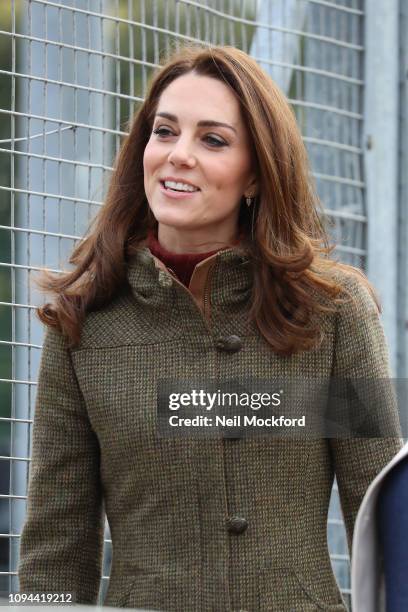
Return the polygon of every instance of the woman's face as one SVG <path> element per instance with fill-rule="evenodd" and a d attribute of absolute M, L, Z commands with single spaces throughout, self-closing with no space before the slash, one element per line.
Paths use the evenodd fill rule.
<path fill-rule="evenodd" d="M 255 191 L 251 162 L 249 140 L 236 98 L 225 84 L 211 77 L 189 73 L 173 80 L 161 94 L 154 120 L 152 133 L 144 152 L 144 184 L 147 200 L 163 234 L 165 227 L 173 236 L 175 230 L 188 233 L 202 239 L 227 241 L 236 236 L 240 201 L 243 195 L 253 195 Z M 194 187 L 194 191 L 181 191 L 187 184 Z M 165 179 L 172 182 L 165 187 Z"/>

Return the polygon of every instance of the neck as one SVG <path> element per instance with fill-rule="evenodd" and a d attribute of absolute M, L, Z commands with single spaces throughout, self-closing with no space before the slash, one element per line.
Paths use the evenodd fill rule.
<path fill-rule="evenodd" d="M 161 246 L 168 251 L 177 254 L 197 254 L 206 253 L 227 247 L 236 244 L 239 240 L 238 230 L 234 229 L 227 233 L 225 231 L 221 234 L 217 235 L 216 230 L 210 238 L 207 231 L 198 231 L 194 232 L 188 231 L 181 231 L 175 228 L 158 223 L 157 238 Z"/>

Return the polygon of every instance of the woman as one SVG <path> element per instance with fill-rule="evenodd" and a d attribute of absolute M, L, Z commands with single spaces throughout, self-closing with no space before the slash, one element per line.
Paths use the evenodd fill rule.
<path fill-rule="evenodd" d="M 388 376 L 387 352 L 378 312 L 367 281 L 353 269 L 331 261 L 308 168 L 306 152 L 293 114 L 281 91 L 248 55 L 231 47 L 185 48 L 168 60 L 155 77 L 119 153 L 106 201 L 92 232 L 76 248 L 71 259 L 76 269 L 43 285 L 55 292 L 56 302 L 38 310 L 47 327 L 38 386 L 27 519 L 22 536 L 19 573 L 22 590 L 73 592 L 78 602 L 95 602 L 100 582 L 104 505 L 112 534 L 113 557 L 106 605 L 173 611 L 302 610 L 345 610 L 331 567 L 326 540 L 326 522 L 334 470 L 337 476 L 349 539 L 358 507 L 369 482 L 399 448 L 396 413 L 392 404 L 382 409 L 395 437 L 384 440 L 243 438 L 200 440 L 156 435 L 156 395 L 161 379 L 234 379 L 250 376 L 259 379 Z"/>

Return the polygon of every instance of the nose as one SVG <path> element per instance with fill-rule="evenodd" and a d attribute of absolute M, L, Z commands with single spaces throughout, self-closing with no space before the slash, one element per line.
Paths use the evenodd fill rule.
<path fill-rule="evenodd" d="M 193 167 L 196 163 L 195 157 L 192 153 L 191 148 L 191 143 L 184 139 L 180 138 L 174 145 L 168 155 L 168 161 L 176 166 L 184 166 Z"/>

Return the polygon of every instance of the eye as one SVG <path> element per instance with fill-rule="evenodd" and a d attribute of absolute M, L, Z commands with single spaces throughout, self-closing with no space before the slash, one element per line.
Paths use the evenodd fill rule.
<path fill-rule="evenodd" d="M 213 148 L 220 148 L 228 145 L 224 140 L 219 138 L 208 134 L 203 137 L 204 142 L 205 140 L 209 146 Z M 157 127 L 152 130 L 152 133 L 156 135 L 160 138 L 165 138 L 169 136 L 174 135 L 172 131 L 168 128 L 161 126 L 163 127 Z"/>
<path fill-rule="evenodd" d="M 159 136 L 164 137 L 168 135 L 173 133 L 167 128 L 162 127 L 160 128 L 156 128 L 152 130 L 153 133 Z"/>
<path fill-rule="evenodd" d="M 225 141 L 210 135 L 206 135 L 205 138 L 209 144 L 213 147 L 218 147 L 227 146 L 227 144 Z"/>

